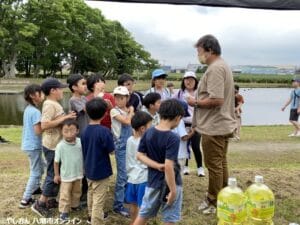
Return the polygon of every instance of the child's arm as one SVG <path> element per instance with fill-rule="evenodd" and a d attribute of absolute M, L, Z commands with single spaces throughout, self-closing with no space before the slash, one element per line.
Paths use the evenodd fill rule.
<path fill-rule="evenodd" d="M 46 130 L 52 128 L 54 128 L 58 126 L 64 121 L 68 119 L 76 119 L 76 113 L 74 112 L 70 112 L 69 114 L 63 115 L 57 117 L 53 120 L 51 121 L 47 121 L 41 122 L 41 128 L 42 130 Z"/>
<path fill-rule="evenodd" d="M 58 163 L 54 161 L 54 172 L 55 174 L 54 179 L 54 183 L 60 184 L 59 183 L 61 182 L 61 178 L 59 172 L 59 163 Z"/>
<path fill-rule="evenodd" d="M 176 197 L 176 187 L 175 178 L 174 165 L 174 161 L 172 160 L 166 159 L 165 162 L 165 176 L 166 182 L 168 186 L 170 191 L 167 197 L 167 205 L 172 205 Z"/>
<path fill-rule="evenodd" d="M 161 164 L 153 160 L 146 156 L 147 155 L 141 152 L 137 152 L 137 156 L 136 154 L 137 159 L 149 167 L 150 167 L 157 170 L 161 171 L 165 171 L 164 170 L 165 165 L 163 164 Z"/>
<path fill-rule="evenodd" d="M 290 98 L 282 108 L 281 110 L 284 111 L 287 106 L 291 103 L 292 99 Z"/>
<path fill-rule="evenodd" d="M 41 123 L 40 122 L 34 125 L 34 131 L 36 135 L 41 135 L 42 133 Z"/>
<path fill-rule="evenodd" d="M 125 116 L 126 115 L 122 115 L 120 114 L 114 117 L 116 120 L 125 125 L 129 125 L 131 124 L 131 120 L 134 114 L 134 109 L 131 105 L 129 108 L 129 114 Z"/>

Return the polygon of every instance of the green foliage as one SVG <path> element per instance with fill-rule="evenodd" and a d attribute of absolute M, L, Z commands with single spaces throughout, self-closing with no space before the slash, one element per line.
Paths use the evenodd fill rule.
<path fill-rule="evenodd" d="M 129 32 L 118 22 L 108 20 L 104 17 L 99 9 L 94 9 L 90 7 L 82 0 L 30 0 L 26 1 L 16 0 L 5 0 L 0 7 L 0 35 L 1 39 L 0 50 L 0 63 L 7 61 L 10 65 L 14 55 L 17 59 L 17 68 L 22 74 L 24 71 L 28 78 L 33 72 L 36 78 L 42 70 L 44 75 L 51 75 L 55 76 L 57 72 L 62 72 L 63 65 L 69 65 L 69 73 L 78 73 L 99 72 L 108 78 L 115 77 L 119 74 L 124 72 L 132 74 L 136 70 L 148 70 L 158 65 L 157 61 L 151 58 L 150 54 L 144 50 L 143 46 L 136 42 Z M 6 54 L 8 49 L 12 56 Z"/>
<path fill-rule="evenodd" d="M 292 75 L 255 75 L 245 74 L 241 74 L 239 75 L 234 75 L 234 81 L 238 83 L 258 83 L 281 84 L 290 84 L 292 79 L 295 77 Z"/>

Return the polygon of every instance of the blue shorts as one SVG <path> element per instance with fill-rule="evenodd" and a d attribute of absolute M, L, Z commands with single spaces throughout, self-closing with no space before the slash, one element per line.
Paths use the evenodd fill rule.
<path fill-rule="evenodd" d="M 148 187 L 146 187 L 145 193 L 141 207 L 139 212 L 139 216 L 143 218 L 151 218 L 156 216 L 159 210 L 161 210 L 162 217 L 162 221 L 165 223 L 175 223 L 179 221 L 180 221 L 181 217 L 182 201 L 182 186 L 176 186 L 176 198 L 172 205 L 167 205 L 166 203 L 162 203 L 161 198 L 161 189 L 156 189 Z"/>
<path fill-rule="evenodd" d="M 142 200 L 144 195 L 147 183 L 146 181 L 145 183 L 137 184 L 127 183 L 125 194 L 125 202 L 129 204 L 136 204 L 140 208 L 142 204 Z"/>

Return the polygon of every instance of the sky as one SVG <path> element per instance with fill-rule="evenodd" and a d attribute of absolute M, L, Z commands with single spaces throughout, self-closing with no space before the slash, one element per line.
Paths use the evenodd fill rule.
<path fill-rule="evenodd" d="M 280 11 L 249 9 L 231 8 L 221 8 L 197 6 L 183 6 L 160 4 L 117 3 L 98 1 L 85 1 L 89 6 L 100 9 L 106 18 L 120 21 L 123 26 L 132 33 L 132 35 L 137 42 L 141 43 L 148 52 L 163 65 L 170 65 L 177 68 L 181 67 L 186 68 L 187 64 L 192 63 L 198 63 L 197 54 L 194 45 L 200 37 L 206 34 L 211 34 L 218 38 L 222 49 L 222 56 L 231 66 L 240 65 L 291 65 L 300 66 L 300 11 Z"/>

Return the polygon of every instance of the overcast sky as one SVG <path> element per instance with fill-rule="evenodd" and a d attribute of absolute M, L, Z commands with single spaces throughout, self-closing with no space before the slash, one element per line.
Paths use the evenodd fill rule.
<path fill-rule="evenodd" d="M 196 6 L 185 6 L 146 4 L 100 2 L 98 1 L 85 1 L 92 7 L 99 8 L 106 17 L 106 18 L 120 21 L 126 29 L 130 31 L 135 39 L 144 46 L 147 51 L 162 64 L 183 67 L 190 63 L 198 63 L 197 59 L 196 50 L 193 46 L 198 39 L 203 35 L 208 34 L 213 34 L 219 39 L 222 49 L 222 56 L 231 65 L 295 65 L 300 66 L 300 11 L 280 11 L 228 8 L 219 8 Z"/>

